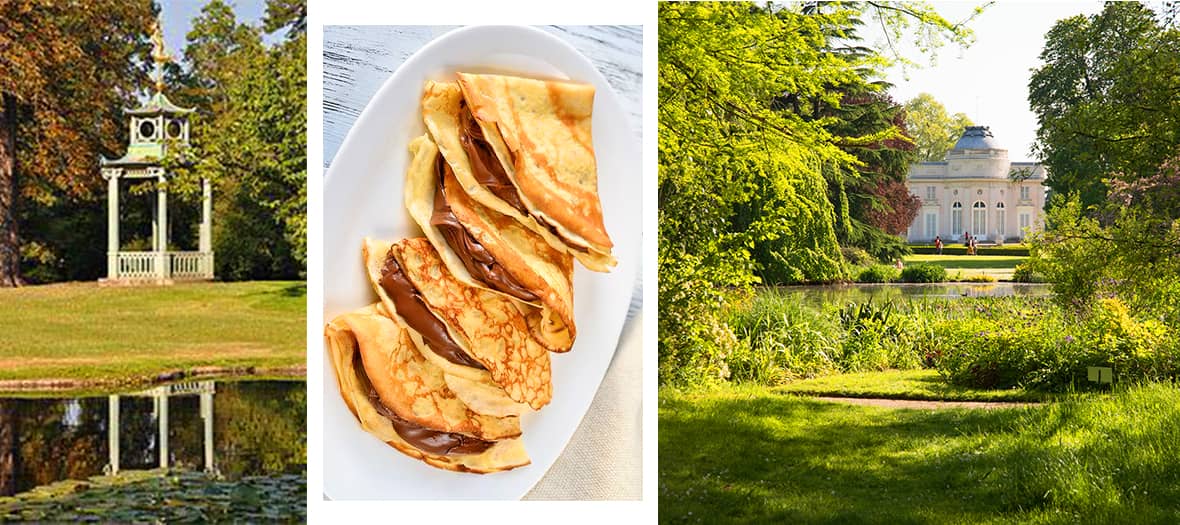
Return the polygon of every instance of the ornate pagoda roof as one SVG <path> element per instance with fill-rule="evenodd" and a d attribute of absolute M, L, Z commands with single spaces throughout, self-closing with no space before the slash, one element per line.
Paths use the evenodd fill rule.
<path fill-rule="evenodd" d="M 126 154 L 118 159 L 109 159 L 104 156 L 100 156 L 100 165 L 104 167 L 110 166 L 123 167 L 137 167 L 158 166 L 162 156 L 162 147 L 153 144 L 130 145 Z"/>
<path fill-rule="evenodd" d="M 188 114 L 194 112 L 195 108 L 185 108 L 178 106 L 173 103 L 161 92 L 157 91 L 154 95 L 147 100 L 143 105 L 138 108 L 124 110 L 126 114 L 138 116 L 162 114 L 168 115 L 179 114 Z"/>

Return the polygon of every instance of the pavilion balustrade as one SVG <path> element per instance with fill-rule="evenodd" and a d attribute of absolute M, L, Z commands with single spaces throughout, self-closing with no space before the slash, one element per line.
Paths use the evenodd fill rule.
<path fill-rule="evenodd" d="M 163 253 L 148 251 L 127 252 L 122 251 L 116 254 L 115 272 L 114 279 L 133 280 L 167 279 L 184 280 L 208 280 L 213 279 L 214 258 L 212 252 L 188 251 L 174 251 Z M 159 264 L 161 260 L 165 261 L 163 265 Z"/>

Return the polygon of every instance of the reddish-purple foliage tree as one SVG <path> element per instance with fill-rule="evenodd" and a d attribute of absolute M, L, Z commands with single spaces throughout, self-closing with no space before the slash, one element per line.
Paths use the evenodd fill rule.
<path fill-rule="evenodd" d="M 920 199 L 911 193 L 904 183 L 892 180 L 886 180 L 879 183 L 870 189 L 876 203 L 872 208 L 866 211 L 866 218 L 870 224 L 892 235 L 903 235 L 917 215 L 921 204 Z"/>

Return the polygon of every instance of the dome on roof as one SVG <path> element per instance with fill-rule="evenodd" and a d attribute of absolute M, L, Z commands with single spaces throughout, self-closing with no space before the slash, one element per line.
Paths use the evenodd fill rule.
<path fill-rule="evenodd" d="M 1006 150 L 997 142 L 987 126 L 967 126 L 963 133 L 952 149 L 952 152 L 960 152 L 964 150 Z"/>

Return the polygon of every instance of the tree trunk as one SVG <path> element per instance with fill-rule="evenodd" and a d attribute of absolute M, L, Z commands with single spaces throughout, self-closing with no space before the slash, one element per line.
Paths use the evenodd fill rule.
<path fill-rule="evenodd" d="M 15 139 L 17 118 L 15 97 L 7 93 L 0 93 L 0 287 L 8 287 L 19 286 L 22 282 L 20 275 L 20 245 L 17 228 L 15 204 L 18 193 L 15 168 L 16 162 Z"/>

